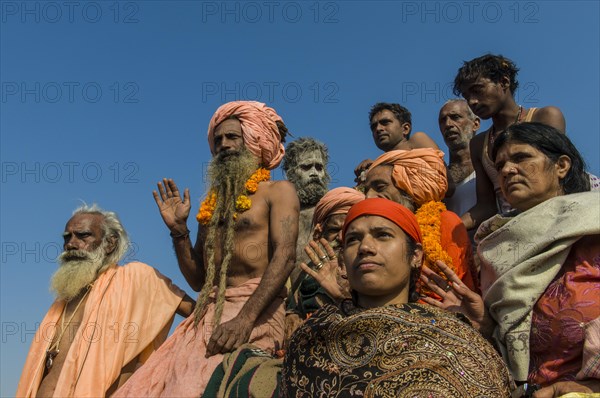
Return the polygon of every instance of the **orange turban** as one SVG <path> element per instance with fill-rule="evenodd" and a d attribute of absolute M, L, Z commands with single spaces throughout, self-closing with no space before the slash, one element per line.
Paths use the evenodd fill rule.
<path fill-rule="evenodd" d="M 392 179 L 395 186 L 410 195 L 418 206 L 430 201 L 439 201 L 443 199 L 448 187 L 446 172 L 446 167 L 443 160 L 443 152 L 441 151 L 429 148 L 421 148 L 409 150 L 395 150 L 387 152 L 378 157 L 369 168 L 369 171 L 380 165 L 393 165 Z"/>
<path fill-rule="evenodd" d="M 244 143 L 245 147 L 260 160 L 261 166 L 270 169 L 277 167 L 281 161 L 285 153 L 284 147 L 281 141 L 282 137 L 276 124 L 277 121 L 284 123 L 281 117 L 271 108 L 260 102 L 252 101 L 233 101 L 220 106 L 215 113 L 209 123 L 208 130 L 208 140 L 211 153 L 215 155 L 214 140 L 214 131 L 216 126 L 228 118 L 234 116 L 240 121 Z"/>
<path fill-rule="evenodd" d="M 313 225 L 322 224 L 329 216 L 341 214 L 346 214 L 351 207 L 358 202 L 365 199 L 365 195 L 361 192 L 355 189 L 346 187 L 338 187 L 329 191 L 320 199 L 315 208 L 313 218 Z"/>
<path fill-rule="evenodd" d="M 370 198 L 353 205 L 347 214 L 342 231 L 343 238 L 349 226 L 355 219 L 365 215 L 379 216 L 389 220 L 398 226 L 417 243 L 422 243 L 422 237 L 418 222 L 414 214 L 404 206 L 390 200 L 381 198 Z"/>

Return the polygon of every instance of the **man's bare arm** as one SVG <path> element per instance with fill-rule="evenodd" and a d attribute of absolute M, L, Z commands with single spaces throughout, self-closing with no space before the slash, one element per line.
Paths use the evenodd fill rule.
<path fill-rule="evenodd" d="M 199 291 L 204 283 L 205 277 L 205 273 L 203 261 L 203 251 L 202 242 L 200 238 L 201 232 L 199 228 L 196 246 L 192 247 L 187 226 L 187 220 L 191 207 L 190 202 L 189 191 L 186 187 L 184 191 L 183 200 L 175 183 L 172 179 L 163 179 L 162 184 L 158 182 L 158 192 L 153 190 L 153 195 L 165 224 L 169 228 L 180 270 L 188 283 L 195 291 Z"/>
<path fill-rule="evenodd" d="M 426 133 L 422 132 L 416 132 L 410 135 L 409 141 L 412 149 L 423 148 L 428 148 L 439 149 L 438 145 L 436 144 L 434 140 L 429 137 Z"/>
<path fill-rule="evenodd" d="M 186 318 L 191 315 L 194 309 L 195 305 L 195 301 L 191 297 L 186 294 L 185 294 L 176 311 L 177 314 Z"/>
<path fill-rule="evenodd" d="M 296 244 L 298 232 L 299 202 L 294 186 L 286 181 L 280 181 L 270 187 L 271 191 L 268 196 L 270 208 L 269 227 L 270 245 L 273 251 L 271 259 L 256 290 L 243 307 L 238 315 L 231 320 L 222 324 L 215 329 L 207 347 L 207 357 L 220 353 L 229 352 L 248 341 L 255 322 L 268 306 L 272 303 L 283 287 L 294 266 Z"/>
<path fill-rule="evenodd" d="M 482 159 L 484 147 L 483 143 L 486 138 L 486 134 L 481 134 L 474 137 L 470 143 L 471 160 L 476 173 L 476 187 L 477 203 L 469 210 L 461 216 L 461 218 L 467 229 L 477 228 L 481 222 L 493 216 L 497 213 L 497 208 L 494 187 L 485 170 L 482 163 Z"/>

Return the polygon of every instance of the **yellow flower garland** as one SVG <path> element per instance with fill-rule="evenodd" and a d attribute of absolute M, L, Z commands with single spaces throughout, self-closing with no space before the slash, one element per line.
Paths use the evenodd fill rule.
<path fill-rule="evenodd" d="M 196 218 L 199 223 L 206 226 L 210 221 L 216 207 L 217 199 L 217 194 L 210 191 L 206 198 L 201 205 Z M 270 171 L 259 167 L 245 183 L 246 194 L 253 194 L 258 190 L 258 186 L 260 182 L 266 181 L 270 180 Z M 237 212 L 244 212 L 250 209 L 252 203 L 250 198 L 244 194 L 240 194 L 236 200 L 236 208 Z M 233 219 L 237 216 L 236 212 Z"/>
<path fill-rule="evenodd" d="M 447 253 L 441 245 L 441 213 L 447 210 L 443 203 L 434 201 L 430 201 L 422 205 L 415 214 L 421 230 L 423 240 L 424 264 L 445 279 L 446 278 L 436 265 L 436 261 L 442 261 L 454 270 L 452 257 Z M 422 293 L 425 285 L 422 285 Z"/>

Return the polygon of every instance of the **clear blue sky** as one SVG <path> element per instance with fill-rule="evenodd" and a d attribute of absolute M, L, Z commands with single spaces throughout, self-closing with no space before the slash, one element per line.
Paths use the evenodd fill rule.
<path fill-rule="evenodd" d="M 332 187 L 352 184 L 354 166 L 362 159 L 380 154 L 371 139 L 367 117 L 370 106 L 379 101 L 401 102 L 413 113 L 413 130 L 427 132 L 445 150 L 437 125 L 438 108 L 452 96 L 450 84 L 462 62 L 488 52 L 505 54 L 520 66 L 518 101 L 526 107 L 552 105 L 560 107 L 566 117 L 568 134 L 582 152 L 592 173 L 599 174 L 599 6 L 597 1 L 402 2 L 382 1 L 213 2 L 179 1 L 0 1 L 1 158 L 1 323 L 0 396 L 13 396 L 34 330 L 53 300 L 47 286 L 61 245 L 61 234 L 72 210 L 84 200 L 118 212 L 135 246 L 128 258 L 150 263 L 193 295 L 179 272 L 168 235 L 150 193 L 159 179 L 171 176 L 180 186 L 191 188 L 194 215 L 204 191 L 203 172 L 210 157 L 205 131 L 210 117 L 219 104 L 238 98 L 265 101 L 279 112 L 295 137 L 314 136 L 328 145 L 331 157 Z M 196 226 L 192 216 L 188 224 L 195 233 Z"/>

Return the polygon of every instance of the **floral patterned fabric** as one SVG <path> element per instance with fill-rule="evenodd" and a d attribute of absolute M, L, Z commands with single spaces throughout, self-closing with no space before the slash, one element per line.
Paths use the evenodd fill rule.
<path fill-rule="evenodd" d="M 531 355 L 529 382 L 542 385 L 546 385 L 559 381 L 574 380 L 582 367 L 582 357 L 587 325 L 600 316 L 600 235 L 584 237 L 574 245 L 559 275 L 548 287 L 536 304 L 533 311 L 531 335 L 530 339 Z"/>
<path fill-rule="evenodd" d="M 515 381 L 524 382 L 528 380 L 530 365 L 530 339 L 533 308 L 560 272 L 572 248 L 582 237 L 600 235 L 600 191 L 570 194 L 554 197 L 513 217 L 495 216 L 481 224 L 475 238 L 479 243 L 477 252 L 481 265 L 481 289 L 486 307 L 496 324 L 492 337 L 506 362 Z"/>
<path fill-rule="evenodd" d="M 329 304 L 315 313 L 294 334 L 285 357 L 282 375 L 282 391 L 284 397 L 418 397 L 510 397 L 508 370 L 490 344 L 461 317 L 425 304 L 412 303 L 396 306 L 389 306 L 366 310 L 355 307 L 350 300 L 345 300 L 340 308 Z"/>

